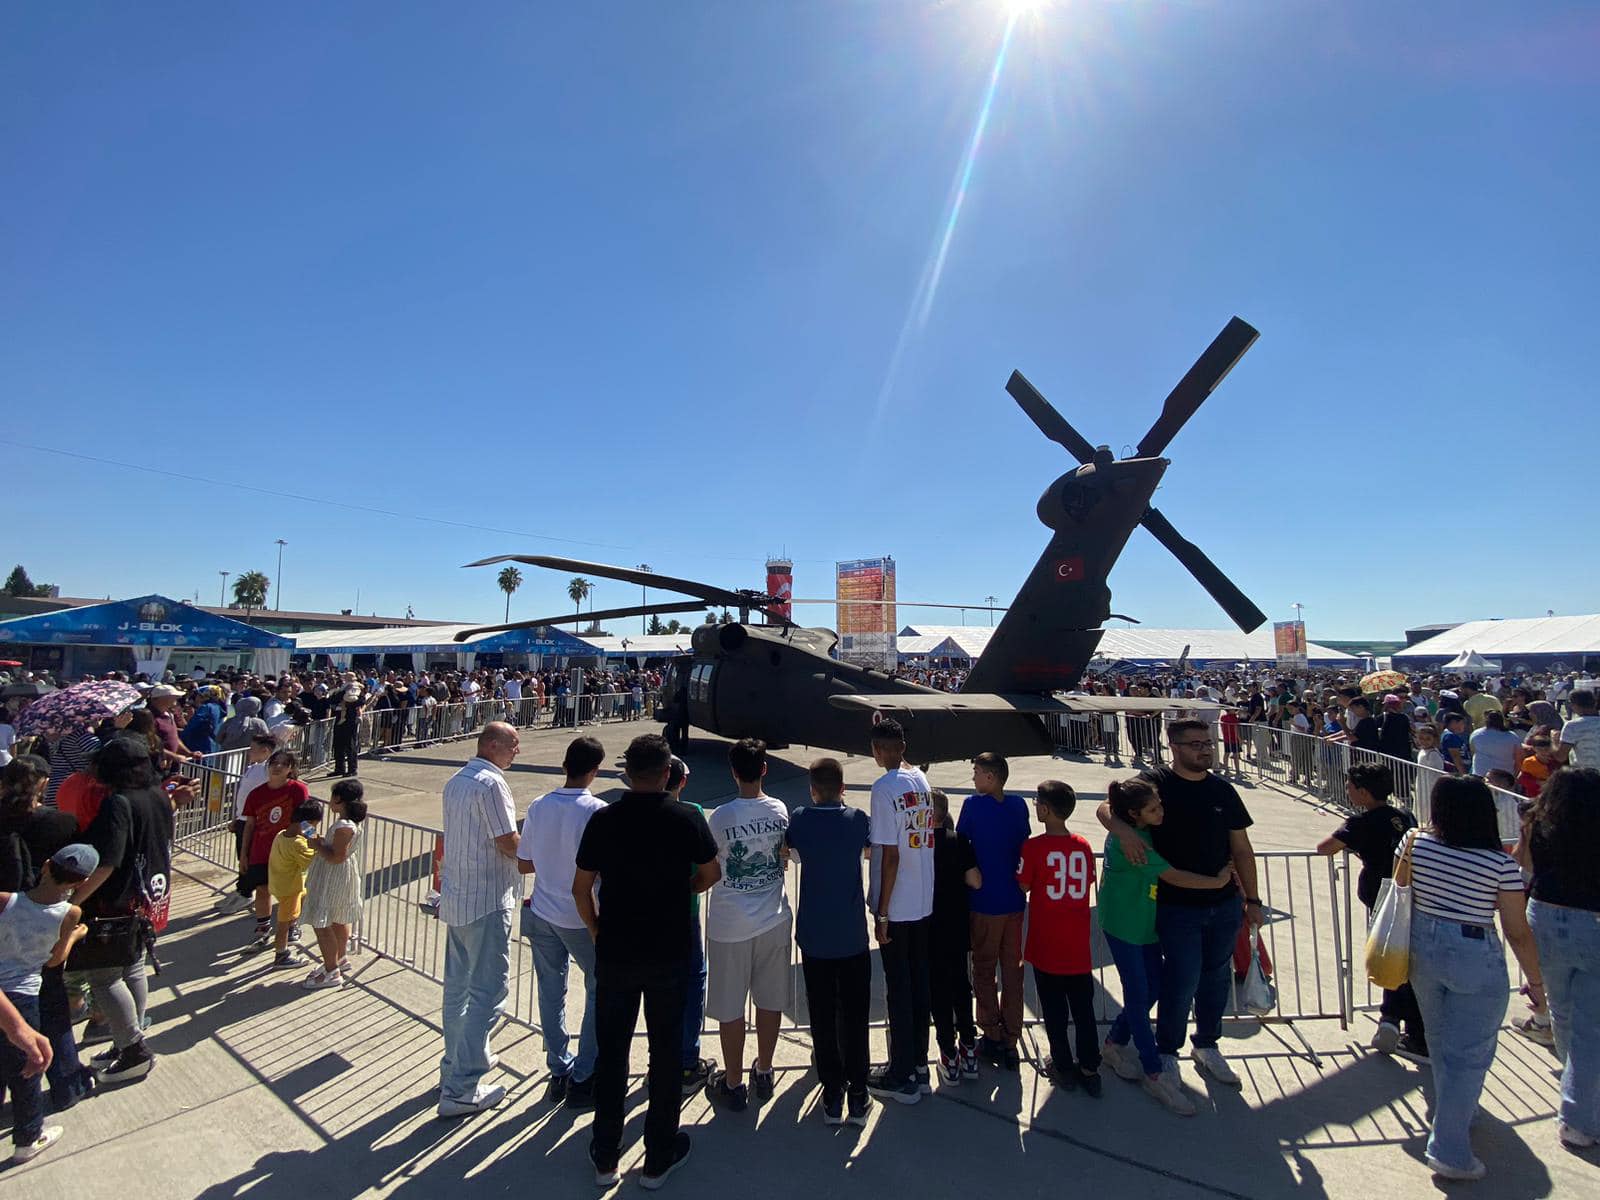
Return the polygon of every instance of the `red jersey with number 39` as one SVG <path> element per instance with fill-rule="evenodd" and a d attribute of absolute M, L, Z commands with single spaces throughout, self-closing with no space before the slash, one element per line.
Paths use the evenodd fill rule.
<path fill-rule="evenodd" d="M 1042 834 L 1024 843 L 1016 881 L 1028 892 L 1028 916 L 1024 960 L 1049 974 L 1075 975 L 1086 974 L 1092 971 L 1090 893 L 1095 877 L 1095 856 L 1091 844 L 1081 836 L 1071 833 L 1063 835 Z"/>

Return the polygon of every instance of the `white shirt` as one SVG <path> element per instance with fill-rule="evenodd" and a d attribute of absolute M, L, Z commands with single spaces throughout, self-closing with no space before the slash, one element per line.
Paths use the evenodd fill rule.
<path fill-rule="evenodd" d="M 439 917 L 447 925 L 463 927 L 495 912 L 513 909 L 521 894 L 521 877 L 512 857 L 502 854 L 493 839 L 516 831 L 512 794 L 500 769 L 484 758 L 473 757 L 446 783 L 443 793 L 444 847 L 441 874 Z"/>
<path fill-rule="evenodd" d="M 1486 776 L 1490 770 L 1499 769 L 1507 772 L 1514 777 L 1517 773 L 1516 751 L 1521 745 L 1521 737 L 1507 730 L 1494 730 L 1486 727 L 1473 731 L 1468 741 L 1472 752 L 1472 770 L 1475 775 Z"/>
<path fill-rule="evenodd" d="M 534 865 L 534 882 L 528 906 L 535 915 L 555 926 L 565 929 L 583 928 L 572 893 L 577 848 L 590 817 L 606 805 L 585 789 L 562 787 L 535 799 L 530 806 L 522 827 L 518 857 Z"/>
<path fill-rule="evenodd" d="M 471 702 L 475 700 L 480 690 L 479 684 L 474 680 L 469 679 L 462 684 L 460 689 L 462 696 L 464 702 Z"/>
<path fill-rule="evenodd" d="M 9 751 L 14 744 L 16 737 L 14 727 L 8 723 L 0 723 L 0 750 Z"/>
<path fill-rule="evenodd" d="M 235 792 L 234 807 L 234 819 L 243 819 L 243 807 L 251 791 L 268 782 L 267 763 L 263 761 L 256 763 L 250 763 L 245 766 Z"/>
<path fill-rule="evenodd" d="M 504 698 L 511 700 L 520 700 L 522 697 L 522 686 L 520 680 L 514 678 L 506 679 L 503 685 L 503 692 Z"/>
<path fill-rule="evenodd" d="M 1559 738 L 1560 744 L 1573 746 L 1568 765 L 1579 767 L 1600 768 L 1600 715 L 1587 715 L 1570 718 L 1563 724 Z"/>
<path fill-rule="evenodd" d="M 706 821 L 717 847 L 721 878 L 712 888 L 707 903 L 706 938 L 720 942 L 741 942 L 755 937 L 790 919 L 781 851 L 790 816 L 784 804 L 764 795 L 752 798 L 734 797 L 706 813 Z"/>
<path fill-rule="evenodd" d="M 915 921 L 932 915 L 934 867 L 933 813 L 927 780 L 919 769 L 903 765 L 882 775 L 873 785 L 870 805 L 872 856 L 869 904 L 875 914 L 880 910 L 882 846 L 896 845 L 899 850 L 898 870 L 887 908 L 888 920 L 895 922 Z"/>

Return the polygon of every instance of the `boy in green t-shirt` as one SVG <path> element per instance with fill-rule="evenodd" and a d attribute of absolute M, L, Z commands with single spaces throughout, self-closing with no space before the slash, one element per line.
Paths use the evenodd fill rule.
<path fill-rule="evenodd" d="M 1185 1116 L 1195 1115 L 1195 1106 L 1182 1092 L 1176 1079 L 1163 1074 L 1149 1015 L 1160 990 L 1161 958 L 1156 928 L 1158 879 L 1185 888 L 1222 888 L 1232 885 L 1232 867 L 1226 867 L 1213 878 L 1173 868 L 1154 850 L 1148 828 L 1163 822 L 1163 807 L 1153 784 L 1139 777 L 1109 784 L 1108 802 L 1114 815 L 1135 829 L 1148 848 L 1145 865 L 1130 864 L 1115 836 L 1107 837 L 1104 870 L 1098 893 L 1098 917 L 1122 984 L 1123 1008 L 1111 1025 L 1102 1055 L 1122 1079 L 1141 1082 L 1141 1088 L 1172 1112 Z"/>

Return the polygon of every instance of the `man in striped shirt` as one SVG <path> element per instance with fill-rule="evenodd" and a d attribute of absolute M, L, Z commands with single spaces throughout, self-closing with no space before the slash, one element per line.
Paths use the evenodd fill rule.
<path fill-rule="evenodd" d="M 495 1107 L 504 1097 L 504 1087 L 483 1087 L 481 1079 L 491 1066 L 489 1032 L 508 994 L 509 940 L 513 912 L 520 898 L 521 881 L 516 862 L 518 839 L 511 792 L 504 774 L 521 748 L 517 730 L 504 722 L 490 722 L 479 734 L 475 755 L 447 782 L 443 794 L 444 844 L 438 917 L 447 928 L 442 1023 L 445 1050 L 440 1069 L 440 1116 L 461 1116 Z"/>

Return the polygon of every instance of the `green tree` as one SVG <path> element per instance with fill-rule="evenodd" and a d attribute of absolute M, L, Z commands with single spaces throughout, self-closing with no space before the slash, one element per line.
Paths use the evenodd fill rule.
<path fill-rule="evenodd" d="M 581 614 L 581 607 L 583 602 L 591 593 L 594 587 L 592 582 L 581 576 L 571 578 L 566 591 L 575 604 L 575 616 Z"/>
<path fill-rule="evenodd" d="M 497 581 L 500 589 L 506 593 L 505 621 L 509 623 L 509 607 L 512 595 L 520 586 L 524 578 L 519 569 L 513 566 L 507 566 L 499 573 Z"/>
<path fill-rule="evenodd" d="M 36 585 L 32 582 L 22 564 L 16 564 L 0 589 L 5 594 L 18 597 L 42 597 L 50 595 L 53 585 L 45 584 Z"/>
<path fill-rule="evenodd" d="M 248 571 L 240 574 L 234 579 L 233 589 L 234 607 L 241 607 L 247 610 L 265 606 L 271 579 L 263 572 L 259 571 Z"/>
<path fill-rule="evenodd" d="M 686 628 L 677 618 L 673 618 L 667 624 L 663 632 L 670 635 L 687 632 Z"/>
<path fill-rule="evenodd" d="M 650 635 L 661 635 L 665 633 L 666 629 L 661 620 L 658 614 L 652 614 L 646 631 Z"/>

